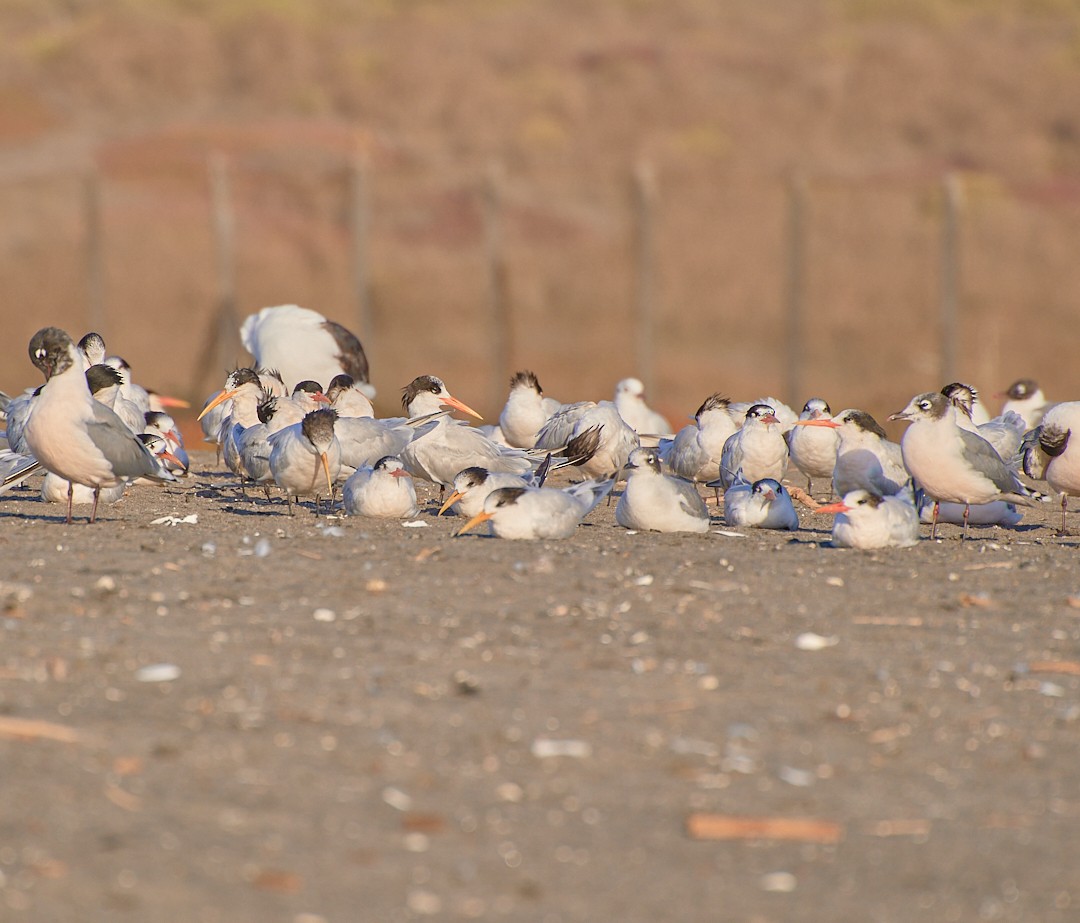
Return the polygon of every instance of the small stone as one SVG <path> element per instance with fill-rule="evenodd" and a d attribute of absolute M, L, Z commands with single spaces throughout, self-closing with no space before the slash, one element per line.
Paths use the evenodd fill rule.
<path fill-rule="evenodd" d="M 314 620 L 321 622 L 334 622 L 336 619 L 336 614 L 333 610 L 326 608 L 318 608 L 314 610 L 313 615 Z"/>
<path fill-rule="evenodd" d="M 796 877 L 792 874 L 788 872 L 779 871 L 765 874 L 760 879 L 760 887 L 763 891 L 779 893 L 789 893 L 795 890 L 797 883 Z"/>
<path fill-rule="evenodd" d="M 592 752 L 591 746 L 587 741 L 570 739 L 561 739 L 537 738 L 532 742 L 531 749 L 532 755 L 538 758 L 560 757 L 587 758 L 591 756 Z"/>

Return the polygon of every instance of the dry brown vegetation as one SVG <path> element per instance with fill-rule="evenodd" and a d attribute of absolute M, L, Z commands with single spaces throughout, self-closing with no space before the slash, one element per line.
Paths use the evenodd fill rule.
<path fill-rule="evenodd" d="M 237 282 L 241 313 L 294 300 L 356 327 L 349 254 L 348 165 L 358 149 L 370 164 L 372 280 L 376 328 L 366 332 L 384 410 L 392 409 L 397 388 L 420 372 L 438 372 L 470 402 L 495 411 L 489 344 L 483 333 L 488 299 L 482 200 L 485 175 L 497 163 L 504 181 L 507 285 L 514 318 L 510 365 L 535 368 L 551 393 L 564 398 L 606 397 L 617 378 L 634 372 L 632 222 L 628 182 L 638 163 L 649 163 L 658 185 L 656 401 L 679 418 L 717 388 L 741 397 L 782 390 L 786 182 L 793 173 L 807 178 L 806 388 L 840 406 L 858 404 L 879 413 L 938 383 L 937 315 L 942 174 L 957 170 L 963 187 L 961 374 L 991 393 L 1022 374 L 1037 376 L 1055 398 L 1071 397 L 1074 302 L 1080 279 L 1074 248 L 1080 217 L 1080 5 L 1069 0 L 704 2 L 697 0 L 316 3 L 189 0 L 70 2 L 8 0 L 0 11 L 0 264 L 4 285 L 0 388 L 13 389 L 34 381 L 24 344 L 45 321 L 81 332 L 88 325 L 81 177 L 95 167 L 103 180 L 108 338 L 145 382 L 198 397 L 214 383 L 191 378 L 216 300 L 206 161 L 212 150 L 228 155 L 238 218 Z"/>

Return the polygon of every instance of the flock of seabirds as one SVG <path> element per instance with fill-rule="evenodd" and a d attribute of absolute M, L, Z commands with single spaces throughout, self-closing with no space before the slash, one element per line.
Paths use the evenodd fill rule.
<path fill-rule="evenodd" d="M 617 524 L 631 530 L 704 533 L 710 529 L 710 511 L 700 488 L 712 488 L 729 526 L 798 530 L 797 503 L 819 513 L 833 513 L 832 544 L 863 549 L 915 545 L 924 521 L 935 539 L 938 521 L 968 524 L 1016 525 L 1020 507 L 1051 500 L 1020 473 L 1060 494 L 1062 534 L 1069 496 L 1080 495 L 1080 440 L 1070 440 L 1080 421 L 1080 402 L 1049 404 L 1034 381 L 1013 383 L 1000 415 L 991 419 L 975 388 L 958 382 L 916 396 L 890 419 L 910 423 L 898 445 L 867 412 L 852 408 L 834 414 L 824 399 L 810 398 L 799 414 L 772 397 L 738 404 L 717 393 L 705 398 L 690 424 L 677 431 L 645 403 L 643 383 L 632 378 L 618 382 L 613 401 L 561 403 L 545 396 L 534 373 L 515 373 L 497 425 L 477 427 L 450 416 L 454 411 L 480 418 L 436 377 L 422 374 L 403 389 L 401 418 L 376 418 L 366 356 L 358 339 L 343 327 L 308 309 L 286 304 L 247 317 L 240 335 L 255 364 L 229 372 L 222 390 L 207 400 L 199 417 L 205 436 L 243 485 L 282 489 L 290 515 L 294 498 L 313 497 L 316 515 L 323 500 L 333 509 L 340 486 L 342 508 L 351 515 L 410 519 L 419 513 L 414 477 L 440 486 L 440 515 L 451 509 L 466 519 L 457 535 L 482 527 L 509 540 L 568 538 L 587 515 L 625 481 L 614 512 Z M 173 482 L 188 475 L 188 456 L 169 409 L 187 404 L 148 392 L 133 382 L 124 360 L 107 356 L 103 338 L 91 332 L 76 343 L 64 330 L 46 326 L 29 341 L 29 358 L 45 377 L 44 384 L 13 397 L 0 393 L 5 432 L 0 445 L 0 494 L 44 471 L 43 500 L 67 504 L 67 523 L 75 504 L 92 503 L 91 523 L 100 504 L 120 500 L 128 484 Z M 544 485 L 550 470 L 574 466 L 584 479 L 563 489 Z M 829 503 L 821 505 L 811 495 L 814 479 L 829 479 Z M 796 471 L 806 478 L 806 489 L 781 483 Z"/>

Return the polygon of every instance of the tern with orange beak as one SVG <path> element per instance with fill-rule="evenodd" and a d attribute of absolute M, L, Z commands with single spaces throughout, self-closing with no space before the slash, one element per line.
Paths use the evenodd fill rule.
<path fill-rule="evenodd" d="M 814 478 L 831 478 L 835 466 L 839 442 L 837 427 L 831 426 L 831 409 L 826 401 L 820 398 L 811 398 L 805 404 L 797 422 L 787 434 L 788 447 L 791 460 L 807 479 L 807 492 L 812 494 L 812 483 Z"/>
<path fill-rule="evenodd" d="M 319 500 L 324 497 L 333 502 L 334 482 L 340 472 L 341 452 L 334 430 L 336 413 L 330 409 L 311 411 L 301 422 L 282 429 L 268 437 L 270 447 L 269 466 L 274 480 L 286 493 L 289 514 L 292 514 L 292 498 L 314 494 L 316 515 L 319 511 Z"/>
<path fill-rule="evenodd" d="M 400 459 L 394 456 L 385 456 L 377 461 L 373 467 L 361 466 L 347 479 L 343 487 L 343 508 L 352 515 L 382 518 L 403 518 L 416 516 L 419 512 L 414 484 Z"/>
<path fill-rule="evenodd" d="M 659 447 L 661 460 L 673 474 L 698 482 L 705 482 L 717 476 L 725 443 L 739 428 L 729 410 L 730 400 L 717 392 L 706 398 L 696 412 L 693 424 L 683 427 L 672 440 L 661 439 Z"/>
<path fill-rule="evenodd" d="M 747 410 L 742 428 L 726 441 L 721 458 L 719 477 L 725 488 L 734 483 L 737 473 L 741 471 L 746 480 L 751 482 L 766 478 L 782 480 L 787 467 L 789 456 L 787 445 L 780 423 L 771 406 L 759 403 L 753 405 Z"/>
<path fill-rule="evenodd" d="M 919 515 L 903 494 L 884 497 L 866 490 L 859 489 L 847 493 L 841 501 L 819 507 L 816 513 L 836 514 L 832 530 L 832 545 L 867 550 L 891 547 L 909 547 L 919 542 Z"/>
<path fill-rule="evenodd" d="M 548 488 L 507 487 L 494 490 L 485 498 L 484 509 L 463 525 L 456 534 L 460 536 L 489 520 L 495 535 L 501 538 L 519 540 L 568 538 L 573 535 L 581 521 L 612 490 L 614 480 L 597 481 L 591 479 L 564 489 Z"/>
<path fill-rule="evenodd" d="M 481 466 L 493 471 L 506 471 L 517 474 L 524 474 L 532 470 L 542 461 L 542 457 L 533 458 L 524 451 L 495 443 L 482 432 L 462 422 L 451 419 L 443 412 L 443 408 L 451 408 L 482 420 L 480 414 L 450 394 L 442 380 L 434 376 L 424 375 L 418 377 L 403 389 L 402 404 L 410 420 L 427 416 L 434 418 L 418 425 L 411 441 L 399 454 L 411 475 L 439 485 L 443 490 L 452 484 L 457 473 L 469 466 Z"/>

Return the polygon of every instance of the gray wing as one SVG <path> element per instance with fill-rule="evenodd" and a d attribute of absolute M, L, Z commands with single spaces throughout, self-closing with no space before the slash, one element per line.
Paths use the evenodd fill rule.
<path fill-rule="evenodd" d="M 94 420 L 86 427 L 89 437 L 110 462 L 117 477 L 124 479 L 143 477 L 166 480 L 173 480 L 171 476 L 163 477 L 164 471 L 157 461 L 140 441 L 111 409 L 94 400 L 93 404 Z"/>
<path fill-rule="evenodd" d="M 977 434 L 966 430 L 959 430 L 963 445 L 965 459 L 978 471 L 992 481 L 1002 493 L 1015 493 L 1020 486 L 1014 474 L 989 442 Z"/>
<path fill-rule="evenodd" d="M 708 519 L 708 510 L 696 487 L 691 481 L 681 478 L 672 477 L 671 482 L 676 488 L 679 503 L 683 510 L 691 515 Z"/>

